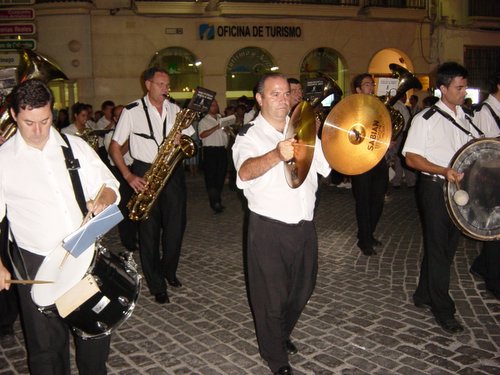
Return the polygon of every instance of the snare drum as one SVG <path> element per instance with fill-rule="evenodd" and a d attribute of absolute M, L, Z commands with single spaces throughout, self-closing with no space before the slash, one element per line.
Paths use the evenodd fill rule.
<path fill-rule="evenodd" d="M 70 292 L 73 286 L 90 274 L 100 290 L 80 305 L 72 312 L 63 318 L 70 326 L 76 334 L 85 339 L 102 337 L 108 335 L 130 317 L 135 307 L 140 292 L 141 278 L 136 269 L 133 261 L 127 260 L 111 253 L 98 244 L 96 251 L 86 251 L 77 258 L 69 257 L 63 268 L 79 265 L 73 270 L 76 276 L 72 278 L 71 283 L 66 289 Z M 57 313 L 57 309 L 54 304 L 62 294 L 54 295 L 54 284 L 36 284 L 32 289 L 32 298 L 42 312 Z M 59 264 L 48 258 L 42 264 L 37 274 L 37 279 L 63 281 L 66 277 L 66 272 L 62 271 L 63 277 L 56 277 L 58 269 L 49 271 L 50 266 Z M 87 252 L 92 256 L 90 264 L 82 274 L 81 268 L 87 263 L 87 258 L 80 263 L 74 261 L 83 257 Z M 56 278 L 51 279 L 49 274 Z"/>
<path fill-rule="evenodd" d="M 447 182 L 444 189 L 446 204 L 450 216 L 459 229 L 466 235 L 477 240 L 486 241 L 500 240 L 500 138 L 483 138 L 471 141 L 462 147 L 454 156 L 450 164 L 452 169 L 464 174 L 464 178 L 460 182 L 460 189 L 466 191 L 469 197 L 468 202 L 464 205 L 458 205 L 454 198 L 457 187 L 454 183 Z"/>

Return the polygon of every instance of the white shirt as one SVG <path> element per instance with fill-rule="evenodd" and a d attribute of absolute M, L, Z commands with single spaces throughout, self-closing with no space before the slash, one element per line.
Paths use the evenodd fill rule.
<path fill-rule="evenodd" d="M 62 239 L 75 230 L 81 225 L 83 216 L 75 197 L 72 184 L 61 147 L 66 144 L 58 132 L 51 127 L 48 141 L 42 150 L 29 146 L 18 132 L 0 148 L 0 219 L 5 216 L 6 209 L 13 235 L 20 247 L 36 254 L 47 255 L 61 243 Z M 103 183 L 115 191 L 119 202 L 118 182 L 93 150 L 80 138 L 68 135 L 75 158 L 79 160 L 80 166 L 79 173 L 86 201 L 94 198 Z"/>
<path fill-rule="evenodd" d="M 480 111 L 475 113 L 474 118 L 474 123 L 484 132 L 486 137 L 500 137 L 500 129 L 491 113 L 490 109 L 487 106 L 483 105 Z M 500 103 L 495 97 L 490 94 L 485 102 L 489 104 L 497 116 L 500 117 Z"/>
<path fill-rule="evenodd" d="M 464 144 L 473 139 L 455 126 L 453 123 L 437 112 L 435 113 L 427 120 L 423 117 L 429 108 L 420 112 L 413 118 L 402 153 L 405 157 L 407 152 L 418 154 L 433 163 L 442 167 L 448 167 L 451 160 L 455 154 Z M 440 100 L 436 105 L 455 119 L 457 123 L 477 137 L 478 133 L 472 127 L 465 117 L 465 113 L 460 106 L 456 106 L 457 115 L 451 110 Z"/>
<path fill-rule="evenodd" d="M 103 143 L 105 148 L 108 153 L 108 157 L 110 164 L 110 165 L 115 166 L 114 162 L 109 154 L 109 148 L 113 135 L 113 131 L 110 131 L 104 135 Z M 133 158 L 131 157 L 129 152 L 127 150 L 127 153 L 123 155 L 123 158 L 126 165 L 129 166 L 134 162 Z"/>
<path fill-rule="evenodd" d="M 152 163 L 164 138 L 164 132 L 163 125 L 166 118 L 166 127 L 165 136 L 167 136 L 174 125 L 176 119 L 176 115 L 180 110 L 178 106 L 166 100 L 164 101 L 161 116 L 156 107 L 149 102 L 148 94 L 144 97 L 152 127 L 155 140 L 145 138 L 139 134 L 150 136 L 150 131 L 141 100 L 138 100 L 126 106 L 123 110 L 112 139 L 122 146 L 130 137 L 129 146 L 130 153 L 133 159 L 148 163 Z M 195 133 L 193 126 L 189 126 L 181 132 L 189 136 Z"/>
<path fill-rule="evenodd" d="M 75 124 L 73 123 L 72 123 L 61 130 L 61 133 L 69 135 L 77 135 L 77 134 L 79 131 Z M 90 130 L 92 129 L 87 126 L 86 125 L 86 129 Z"/>
<path fill-rule="evenodd" d="M 200 138 L 204 147 L 212 146 L 215 147 L 227 147 L 228 141 L 228 137 L 226 132 L 222 128 L 214 130 L 209 136 L 204 138 Z M 217 113 L 217 118 L 207 114 L 199 123 L 198 128 L 198 134 L 200 134 L 207 130 L 212 128 L 218 125 L 221 115 Z"/>
<path fill-rule="evenodd" d="M 97 121 L 95 128 L 93 129 L 98 130 L 103 130 L 112 122 L 103 116 Z M 99 147 L 103 147 L 104 145 L 104 137 L 98 137 L 98 145 Z"/>
<path fill-rule="evenodd" d="M 242 181 L 237 173 L 237 186 L 243 190 L 248 202 L 249 209 L 258 214 L 293 225 L 303 220 L 311 221 L 313 217 L 318 181 L 317 173 L 327 176 L 331 170 L 324 156 L 319 139 L 316 139 L 316 143 L 313 160 L 308 174 L 302 185 L 295 189 L 290 188 L 285 178 L 284 163 L 280 162 L 261 176 L 255 179 L 247 181 Z M 279 132 L 265 120 L 261 113 L 254 121 L 254 125 L 249 128 L 244 135 L 238 135 L 232 148 L 234 163 L 238 173 L 241 166 L 247 159 L 260 156 L 276 148 L 278 142 L 285 140 L 286 128 L 283 133 Z M 289 119 L 287 117 L 287 127 Z"/>

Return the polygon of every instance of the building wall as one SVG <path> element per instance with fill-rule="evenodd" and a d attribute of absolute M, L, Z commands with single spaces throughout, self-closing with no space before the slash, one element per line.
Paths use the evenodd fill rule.
<path fill-rule="evenodd" d="M 152 16 L 138 15 L 129 10 L 121 10 L 113 17 L 106 9 L 73 10 L 71 14 L 56 14 L 53 10 L 37 9 L 38 51 L 54 60 L 70 78 L 78 82 L 79 100 L 91 103 L 97 108 L 103 100 L 111 99 L 118 103 L 128 103 L 143 94 L 139 76 L 147 67 L 155 52 L 164 48 L 179 46 L 188 49 L 202 62 L 203 86 L 216 91 L 221 108 L 225 107 L 226 67 L 231 56 L 239 49 L 251 46 L 263 48 L 273 56 L 284 74 L 298 78 L 301 61 L 314 48 L 328 47 L 337 51 L 342 57 L 347 69 L 346 78 L 348 82 L 356 74 L 367 71 L 372 57 L 382 49 L 394 49 L 409 59 L 409 66 L 413 66 L 415 74 L 429 74 L 438 63 L 448 60 L 463 61 L 463 45 L 499 45 L 498 32 L 473 31 L 441 23 L 432 27 L 428 22 L 390 20 L 386 21 L 374 20 L 364 17 L 342 20 L 338 19 L 264 18 L 246 17 L 238 18 L 174 16 Z M 280 39 L 268 40 L 249 38 L 214 40 L 199 40 L 197 35 L 199 23 L 264 24 L 283 24 L 292 23 L 302 25 L 302 39 L 293 41 Z M 166 34 L 166 28 L 182 28 L 183 33 L 178 35 Z"/>

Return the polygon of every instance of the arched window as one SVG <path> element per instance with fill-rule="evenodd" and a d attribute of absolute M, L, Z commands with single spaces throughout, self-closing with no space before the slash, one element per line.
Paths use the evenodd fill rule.
<path fill-rule="evenodd" d="M 266 73 L 278 71 L 278 67 L 273 58 L 267 51 L 257 47 L 246 47 L 233 54 L 229 60 L 226 73 L 226 85 L 227 89 L 226 96 L 227 99 L 235 99 L 243 95 L 249 97 L 253 97 L 253 89 L 262 75 Z"/>
<path fill-rule="evenodd" d="M 302 83 L 308 79 L 318 77 L 318 71 L 329 77 L 333 78 L 344 93 L 344 97 L 349 91 L 345 81 L 346 69 L 341 57 L 335 50 L 328 48 L 316 48 L 304 57 L 300 70 L 300 79 Z"/>
<path fill-rule="evenodd" d="M 192 92 L 197 86 L 201 86 L 202 77 L 201 74 L 201 62 L 191 52 L 184 48 L 180 47 L 169 47 L 156 52 L 149 65 L 151 67 L 158 67 L 166 70 L 169 74 L 171 82 L 171 94 L 173 98 L 180 99 L 191 98 Z"/>

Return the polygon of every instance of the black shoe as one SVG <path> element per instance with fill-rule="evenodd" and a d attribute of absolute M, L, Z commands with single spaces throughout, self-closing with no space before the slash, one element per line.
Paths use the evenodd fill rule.
<path fill-rule="evenodd" d="M 374 247 L 377 247 L 382 245 L 382 242 L 376 239 L 377 238 L 372 238 L 372 243 Z"/>
<path fill-rule="evenodd" d="M 272 374 L 276 375 L 291 375 L 294 373 L 289 365 L 286 366 L 282 366 L 284 367 L 278 368 L 280 369 Z"/>
<path fill-rule="evenodd" d="M 463 326 L 453 317 L 451 318 L 445 319 L 443 320 L 436 318 L 437 323 L 446 331 L 450 333 L 456 333 L 463 332 L 464 330 Z"/>
<path fill-rule="evenodd" d="M 179 288 L 182 287 L 182 283 L 180 281 L 177 277 L 175 277 L 172 279 L 167 278 L 167 281 L 169 285 L 175 288 Z"/>
<path fill-rule="evenodd" d="M 372 248 L 374 247 L 368 246 L 370 247 L 362 247 L 360 248 L 363 254 L 367 256 L 376 255 L 377 255 L 376 251 Z"/>
<path fill-rule="evenodd" d="M 224 211 L 224 207 L 219 203 L 217 203 L 213 205 L 212 208 L 216 214 L 221 213 Z"/>
<path fill-rule="evenodd" d="M 297 353 L 298 351 L 297 347 L 294 344 L 291 340 L 287 340 L 286 343 L 286 348 L 287 352 L 289 355 L 293 355 Z"/>
<path fill-rule="evenodd" d="M 472 267 L 470 267 L 469 271 L 473 276 L 483 278 L 484 280 L 484 277 L 482 273 Z"/>
<path fill-rule="evenodd" d="M 431 308 L 431 303 L 429 302 L 425 302 L 421 300 L 417 297 L 413 296 L 413 302 L 415 307 L 420 308 Z"/>
<path fill-rule="evenodd" d="M 8 325 L 6 325 L 0 326 L 0 338 L 6 336 L 12 336 L 14 335 L 14 331 L 12 323 Z"/>
<path fill-rule="evenodd" d="M 166 292 L 162 292 L 160 293 L 156 293 L 155 296 L 155 301 L 160 304 L 170 303 L 170 301 L 167 293 Z"/>

